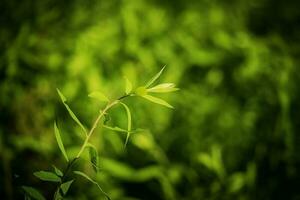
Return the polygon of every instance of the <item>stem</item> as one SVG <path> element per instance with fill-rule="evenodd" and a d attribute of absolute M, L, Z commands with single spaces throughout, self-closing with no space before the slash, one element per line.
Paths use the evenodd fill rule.
<path fill-rule="evenodd" d="M 79 158 L 83 152 L 88 143 L 89 140 L 97 126 L 100 120 L 104 115 L 106 112 L 106 111 L 119 102 L 119 100 L 116 100 L 108 104 L 107 105 L 104 109 L 105 110 L 100 110 L 100 113 L 95 121 L 84 142 L 81 148 L 76 157 L 77 158 Z"/>
<path fill-rule="evenodd" d="M 67 176 L 67 175 L 69 171 L 75 163 L 75 162 L 77 159 L 78 158 L 74 158 L 73 160 L 69 162 L 66 168 L 63 173 L 63 175 L 61 179 L 61 181 L 58 185 L 55 191 L 53 198 L 53 200 L 56 200 L 57 195 L 59 192 L 60 187 L 61 185 L 64 181 Z"/>
<path fill-rule="evenodd" d="M 77 155 L 73 160 L 69 162 L 64 172 L 60 183 L 57 187 L 53 197 L 53 200 L 55 200 L 57 195 L 59 192 L 60 186 L 64 181 L 67 176 L 68 173 L 72 167 L 75 163 L 78 158 L 80 158 L 80 157 L 88 143 L 90 138 L 91 137 L 99 122 L 106 112 L 107 111 L 112 107 L 118 103 L 123 99 L 129 96 L 131 96 L 131 94 L 127 94 L 127 95 L 122 96 L 116 100 L 113 101 L 107 104 L 105 108 L 102 110 L 100 110 L 100 113 L 96 119 L 85 140 L 79 151 Z"/>

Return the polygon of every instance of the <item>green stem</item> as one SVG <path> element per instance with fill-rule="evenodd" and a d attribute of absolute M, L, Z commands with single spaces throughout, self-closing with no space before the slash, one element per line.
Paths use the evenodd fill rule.
<path fill-rule="evenodd" d="M 68 173 L 72 167 L 75 163 L 75 162 L 81 155 L 88 144 L 90 138 L 97 127 L 98 124 L 101 119 L 108 110 L 112 107 L 117 104 L 123 99 L 129 96 L 131 96 L 131 94 L 127 94 L 127 95 L 122 96 L 116 100 L 113 101 L 107 104 L 105 108 L 102 110 L 100 110 L 100 113 L 96 119 L 85 140 L 84 141 L 84 142 L 76 157 L 71 161 L 68 164 L 65 171 L 64 170 L 63 176 L 60 183 L 57 187 L 53 197 L 53 200 L 55 200 L 57 195 L 59 192 L 60 186 L 64 181 L 67 176 Z"/>
<path fill-rule="evenodd" d="M 101 118 L 103 117 L 107 110 L 109 110 L 112 106 L 116 105 L 119 101 L 120 100 L 116 100 L 108 104 L 107 105 L 104 109 L 105 110 L 100 110 L 100 113 L 95 121 L 84 142 L 82 146 L 81 147 L 81 148 L 76 157 L 77 158 L 79 158 L 83 152 L 88 143 L 89 140 L 97 126 Z"/>
<path fill-rule="evenodd" d="M 68 164 L 66 168 L 63 173 L 63 175 L 61 179 L 61 181 L 57 187 L 54 194 L 53 199 L 54 200 L 56 199 L 57 195 L 59 192 L 60 187 L 62 183 L 63 183 L 66 178 L 69 171 L 75 163 L 77 159 L 78 158 L 74 158 L 72 161 L 68 162 Z"/>

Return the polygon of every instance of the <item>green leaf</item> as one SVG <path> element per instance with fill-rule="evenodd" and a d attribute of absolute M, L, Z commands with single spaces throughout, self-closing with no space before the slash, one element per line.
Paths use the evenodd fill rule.
<path fill-rule="evenodd" d="M 160 84 L 146 90 L 149 92 L 162 93 L 164 93 L 171 92 L 179 90 L 178 88 L 175 88 L 175 84 L 173 83 L 162 83 L 164 84 Z"/>
<path fill-rule="evenodd" d="M 52 165 L 53 169 L 54 167 L 55 174 L 61 177 L 63 176 L 63 174 L 61 170 L 56 167 L 57 166 Z"/>
<path fill-rule="evenodd" d="M 119 127 L 115 126 L 116 127 L 112 127 L 105 125 L 102 126 L 105 128 L 113 131 L 127 133 L 128 131 Z"/>
<path fill-rule="evenodd" d="M 128 94 L 132 91 L 132 84 L 127 77 L 124 77 L 126 84 L 125 89 L 125 93 Z"/>
<path fill-rule="evenodd" d="M 63 155 L 67 161 L 68 163 L 69 161 L 69 160 L 63 144 L 60 134 L 59 130 L 56 124 L 56 122 L 54 122 L 54 129 L 56 140 L 58 144 L 59 148 L 61 151 Z"/>
<path fill-rule="evenodd" d="M 46 198 L 36 189 L 32 187 L 24 186 L 22 186 L 22 188 L 27 195 L 32 198 L 36 200 L 46 200 Z"/>
<path fill-rule="evenodd" d="M 92 166 L 95 172 L 97 173 L 98 171 L 98 154 L 97 150 L 95 146 L 89 143 L 88 145 L 89 151 L 90 160 L 92 164 Z"/>
<path fill-rule="evenodd" d="M 86 174 L 80 171 L 73 171 L 75 174 L 83 177 L 92 183 L 96 185 L 97 185 L 98 189 L 105 195 L 108 200 L 110 200 L 110 198 L 107 193 L 104 192 L 98 183 L 91 178 Z"/>
<path fill-rule="evenodd" d="M 68 100 L 66 98 L 57 87 L 56 89 L 63 103 L 64 103 Z"/>
<path fill-rule="evenodd" d="M 86 174 L 84 172 L 78 171 L 72 171 L 77 175 L 79 175 L 85 178 L 91 182 L 95 184 L 98 182 L 95 181 Z"/>
<path fill-rule="evenodd" d="M 157 104 L 159 104 L 165 106 L 169 108 L 174 108 L 174 107 L 165 101 L 159 98 L 149 95 L 146 95 L 142 96 L 142 97 L 148 100 Z"/>
<path fill-rule="evenodd" d="M 110 100 L 106 97 L 107 96 L 102 93 L 97 91 L 98 92 L 93 92 L 88 95 L 90 98 L 94 98 L 100 101 L 104 102 L 108 102 Z"/>
<path fill-rule="evenodd" d="M 62 102 L 66 108 L 72 119 L 81 127 L 87 137 L 87 132 L 85 128 L 80 121 L 76 116 L 72 110 L 71 109 L 66 102 L 67 100 L 64 96 L 60 91 L 58 88 L 57 91 L 60 97 Z"/>
<path fill-rule="evenodd" d="M 54 200 L 63 200 L 62 194 L 61 194 L 59 190 L 57 190 L 54 195 Z"/>
<path fill-rule="evenodd" d="M 138 87 L 135 91 L 135 94 L 139 96 L 142 96 L 147 94 L 147 90 L 146 87 L 140 86 L 142 87 Z"/>
<path fill-rule="evenodd" d="M 54 173 L 53 172 L 43 171 L 39 171 L 34 173 L 33 172 L 34 176 L 35 176 L 41 180 L 45 181 L 56 182 L 60 182 L 61 180 L 61 178 Z"/>
<path fill-rule="evenodd" d="M 71 180 L 66 182 L 62 184 L 61 184 L 60 188 L 64 195 L 66 195 L 66 194 L 68 191 L 70 187 L 74 180 Z"/>
<path fill-rule="evenodd" d="M 165 65 L 159 72 L 146 83 L 145 87 L 147 88 L 153 84 L 161 75 L 164 69 L 165 69 Z"/>
<path fill-rule="evenodd" d="M 125 146 L 124 144 L 125 148 L 127 144 L 130 136 L 131 129 L 132 123 L 131 125 L 132 121 L 131 114 L 129 107 L 124 103 L 120 102 L 121 105 L 125 108 L 127 115 L 127 134 L 125 142 Z"/>

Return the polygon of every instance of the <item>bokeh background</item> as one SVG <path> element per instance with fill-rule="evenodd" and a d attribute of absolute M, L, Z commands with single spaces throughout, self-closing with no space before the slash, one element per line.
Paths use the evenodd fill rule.
<path fill-rule="evenodd" d="M 124 74 L 137 86 L 142 85 L 165 64 L 167 68 L 159 81 L 164 82 L 174 82 L 182 89 L 178 92 L 161 96 L 176 107 L 171 110 L 135 97 L 126 100 L 133 113 L 133 128 L 144 128 L 142 132 L 133 135 L 124 151 L 124 135 L 99 128 L 92 141 L 99 149 L 100 173 L 95 174 L 84 158 L 75 166 L 95 178 L 113 200 L 158 200 L 239 199 L 243 200 L 258 199 L 300 199 L 300 126 L 300 72 L 298 68 L 300 55 L 300 1 L 286 0 L 202 0 L 196 1 L 176 0 L 172 1 L 144 0 L 111 1 L 97 0 L 45 0 L 41 1 L 27 0 L 1 0 L 0 6 L 0 199 L 24 199 L 19 186 L 25 185 L 36 186 L 50 199 L 55 186 L 42 183 L 33 176 L 32 172 L 40 170 L 50 170 L 52 164 L 63 169 L 66 164 L 57 146 L 53 131 L 53 121 L 57 120 L 69 155 L 75 154 L 81 144 L 80 131 L 61 103 L 55 89 L 60 87 L 72 109 L 86 126 L 90 127 L 102 104 L 88 98 L 88 93 L 99 90 L 113 97 L 124 92 Z M 103 195 L 93 185 L 78 177 L 68 195 L 68 199 L 104 199 Z M 119 107 L 112 111 L 112 123 L 121 127 L 126 127 L 126 115 Z"/>

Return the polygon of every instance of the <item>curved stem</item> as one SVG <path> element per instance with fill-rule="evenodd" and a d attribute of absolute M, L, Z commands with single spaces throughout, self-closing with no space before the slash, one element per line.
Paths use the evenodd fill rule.
<path fill-rule="evenodd" d="M 119 101 L 120 100 L 116 100 L 108 104 L 107 105 L 104 109 L 105 110 L 100 110 L 100 113 L 95 121 L 84 142 L 82 146 L 81 147 L 81 148 L 76 157 L 77 158 L 79 158 L 83 152 L 88 143 L 89 140 L 97 126 L 101 118 L 103 117 L 107 110 L 109 110 L 112 106 L 116 105 Z"/>
<path fill-rule="evenodd" d="M 80 157 L 87 145 L 89 141 L 99 122 L 106 112 L 112 107 L 117 104 L 123 99 L 129 96 L 131 96 L 131 94 L 127 94 L 127 95 L 122 96 L 116 100 L 113 101 L 107 104 L 105 108 L 102 110 L 100 110 L 100 113 L 96 119 L 85 140 L 79 151 L 77 155 L 73 160 L 69 162 L 65 170 L 61 179 L 61 181 L 57 187 L 54 194 L 53 199 L 54 200 L 56 199 L 57 195 L 59 192 L 60 186 L 64 181 L 67 176 L 68 173 L 72 167 L 75 163 L 78 158 L 80 158 Z"/>

